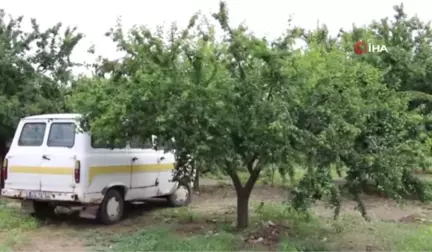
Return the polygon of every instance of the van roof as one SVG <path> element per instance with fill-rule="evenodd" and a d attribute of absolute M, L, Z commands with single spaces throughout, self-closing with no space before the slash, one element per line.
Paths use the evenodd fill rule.
<path fill-rule="evenodd" d="M 59 113 L 57 114 L 49 114 L 35 115 L 22 118 L 25 120 L 40 119 L 76 119 L 82 116 L 81 114 L 73 113 Z"/>

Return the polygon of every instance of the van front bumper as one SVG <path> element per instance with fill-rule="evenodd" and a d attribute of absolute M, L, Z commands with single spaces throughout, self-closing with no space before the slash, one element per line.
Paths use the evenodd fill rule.
<path fill-rule="evenodd" d="M 22 190 L 18 189 L 2 189 L 1 192 L 1 196 L 10 198 L 30 200 L 56 201 L 69 201 L 77 202 L 79 198 L 78 199 L 78 194 L 74 193 L 54 192 L 42 191 Z"/>

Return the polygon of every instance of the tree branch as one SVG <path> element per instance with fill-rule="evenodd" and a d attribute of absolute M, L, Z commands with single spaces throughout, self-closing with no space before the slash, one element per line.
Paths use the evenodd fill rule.
<path fill-rule="evenodd" d="M 237 189 L 235 190 L 242 189 L 243 189 L 243 187 L 240 179 L 238 175 L 234 170 L 231 163 L 229 161 L 225 161 L 225 165 L 226 165 L 225 169 L 228 174 L 231 178 L 233 182 L 234 186 Z"/>
<path fill-rule="evenodd" d="M 253 173 L 250 174 L 249 178 L 246 183 L 244 188 L 245 188 L 246 193 L 250 193 L 252 191 L 253 187 L 254 186 L 256 182 L 259 177 L 260 173 L 262 169 L 261 168 L 263 167 L 257 166 L 254 170 L 253 168 Z"/>

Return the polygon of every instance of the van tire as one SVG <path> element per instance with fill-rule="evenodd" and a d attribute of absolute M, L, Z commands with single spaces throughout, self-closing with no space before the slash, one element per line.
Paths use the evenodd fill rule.
<path fill-rule="evenodd" d="M 172 194 L 167 196 L 167 198 L 168 202 L 171 207 L 181 207 L 186 206 L 190 204 L 192 200 L 192 189 L 189 183 L 187 183 L 180 181 L 179 180 L 177 188 Z M 183 199 L 179 200 L 177 192 L 186 193 L 188 194 L 186 195 L 182 195 Z M 185 190 L 183 191 L 178 191 L 180 190 Z"/>
<path fill-rule="evenodd" d="M 56 217 L 55 210 L 56 207 L 52 205 L 48 202 L 33 201 L 33 205 L 34 211 L 33 216 L 39 219 L 44 219 Z"/>
<path fill-rule="evenodd" d="M 100 223 L 107 225 L 111 225 L 116 223 L 120 221 L 123 217 L 125 207 L 124 198 L 122 194 L 118 190 L 114 189 L 109 189 L 106 193 L 102 202 L 99 208 L 97 218 Z"/>

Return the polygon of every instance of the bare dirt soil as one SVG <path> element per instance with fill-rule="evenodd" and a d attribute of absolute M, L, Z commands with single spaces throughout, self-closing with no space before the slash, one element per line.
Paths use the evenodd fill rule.
<path fill-rule="evenodd" d="M 164 206 L 163 202 L 154 202 L 151 204 L 144 204 L 134 207 L 128 211 L 127 216 L 121 223 L 110 226 L 102 226 L 91 220 L 80 219 L 76 217 L 66 217 L 48 221 L 45 225 L 32 231 L 28 231 L 25 235 L 26 242 L 14 248 L 14 251 L 85 251 L 89 249 L 89 245 L 85 243 L 83 234 L 88 235 L 96 235 L 100 232 L 114 234 L 132 232 L 151 224 L 155 224 L 155 219 L 148 213 L 160 210 Z M 383 198 L 368 196 L 364 196 L 364 201 L 372 219 L 396 222 L 415 222 L 421 219 L 432 219 L 432 207 L 428 207 L 419 203 L 415 203 L 411 202 L 402 206 L 393 201 Z M 232 213 L 235 211 L 236 197 L 235 191 L 228 185 L 220 185 L 213 181 L 207 182 L 205 180 L 200 182 L 203 186 L 199 193 L 194 194 L 193 202 L 190 208 L 193 212 L 211 214 L 221 214 Z M 287 190 L 282 188 L 272 188 L 268 186 L 257 185 L 251 197 L 251 202 L 258 203 L 280 203 L 288 200 Z M 327 208 L 324 203 L 319 203 L 312 209 L 318 216 L 327 217 L 332 216 L 332 210 Z M 347 200 L 343 205 L 341 215 L 360 215 L 354 208 L 355 203 Z M 18 206 L 12 202 L 10 206 Z M 189 227 L 193 231 L 193 226 Z"/>

